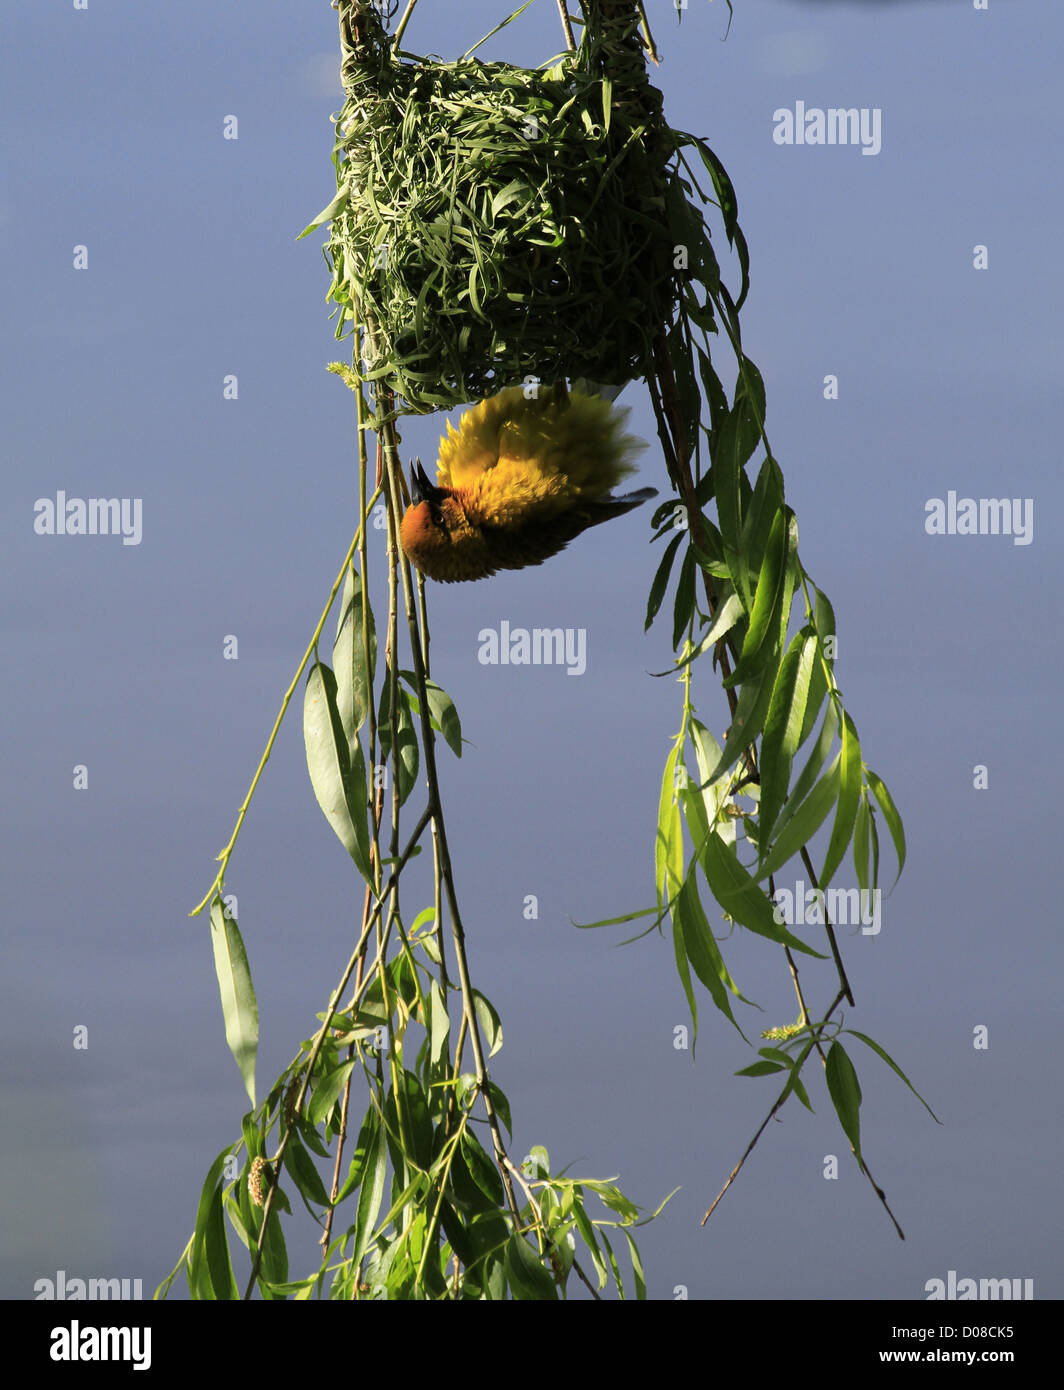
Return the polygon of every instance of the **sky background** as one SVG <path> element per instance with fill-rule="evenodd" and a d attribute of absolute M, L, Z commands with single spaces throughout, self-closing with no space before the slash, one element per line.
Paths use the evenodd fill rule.
<path fill-rule="evenodd" d="M 673 1049 L 673 1029 L 689 1021 L 669 939 L 573 927 L 651 904 L 657 790 L 680 710 L 664 625 L 643 634 L 644 599 L 660 553 L 647 544 L 648 507 L 589 533 L 544 567 L 431 591 L 433 675 L 454 697 L 468 742 L 460 764 L 441 748 L 443 792 L 474 981 L 500 1010 L 506 1041 L 492 1071 L 514 1106 L 514 1154 L 544 1143 L 556 1167 L 608 1177 L 647 1210 L 682 1189 L 640 1238 L 651 1298 L 920 1298 L 933 1277 L 1033 1278 L 1036 1298 L 1064 1296 L 1059 1247 L 1059 819 L 1060 472 L 1051 438 L 1059 416 L 1062 192 L 1056 148 L 1064 12 L 1048 3 L 737 1 L 729 33 L 725 4 L 691 0 L 679 28 L 671 5 L 649 0 L 668 119 L 706 137 L 731 174 L 753 262 L 743 341 L 766 379 L 769 431 L 799 523 L 803 563 L 836 605 L 839 680 L 868 762 L 887 782 L 905 819 L 910 859 L 875 937 L 839 933 L 857 1004 L 845 1019 L 885 1046 L 943 1120 L 939 1127 L 883 1063 L 856 1044 L 866 1158 L 908 1237 L 902 1244 L 848 1151 L 819 1075 L 807 1074 L 816 1115 L 788 1104 L 704 1230 L 698 1222 L 773 1102 L 775 1082 L 734 1077 L 754 1056 L 703 995 L 697 1056 Z M 40 1277 L 140 1277 L 147 1297 L 184 1248 L 208 1163 L 237 1134 L 247 1098 L 225 1041 L 205 915 L 191 921 L 353 531 L 353 399 L 336 378 L 320 237 L 294 238 L 333 195 L 330 114 L 341 107 L 334 14 L 327 3 L 54 3 L 8 7 L 2 51 L 3 492 L 0 496 L 3 877 L 0 1297 L 29 1298 Z M 291 1059 L 346 961 L 362 892 L 310 789 L 297 700 L 255 798 L 229 871 L 261 1007 L 260 1088 Z M 502 622 L 587 629 L 588 671 L 479 665 L 477 633 Z M 796 104 L 882 108 L 882 151 L 775 145 L 772 112 Z M 1034 499 L 1034 541 L 924 534 L 925 502 L 947 494 Z M 143 542 L 34 534 L 34 501 L 68 496 L 143 498 Z M 740 1015 L 748 1033 L 794 1018 L 794 999 L 778 952 L 739 932 L 723 948 L 739 987 L 764 1008 Z M 453 59 L 503 17 L 496 0 L 420 1 L 405 46 Z M 561 49 L 556 6 L 541 0 L 479 54 L 532 66 Z M 701 718 L 720 735 L 727 710 L 706 663 L 694 694 Z M 293 1275 L 314 1269 L 313 1235 L 302 1212 L 290 1226 Z M 407 421 L 403 450 L 432 459 L 442 420 Z M 626 391 L 634 432 L 655 439 L 644 388 Z M 668 487 L 654 447 L 643 455 L 639 482 Z M 802 978 L 823 1008 L 832 983 L 808 967 Z M 382 603 L 383 543 L 376 532 L 374 599 Z M 410 919 L 426 900 L 415 876 L 404 899 Z M 239 401 L 221 399 L 225 374 L 238 374 Z M 239 661 L 222 659 L 225 635 L 238 636 Z M 839 375 L 839 400 L 823 399 L 826 374 Z M 838 1180 L 823 1179 L 825 1154 L 839 1155 Z M 239 140 L 221 138 L 226 115 L 239 117 Z M 71 268 L 76 244 L 89 247 L 89 269 Z M 539 895 L 539 920 L 521 916 L 528 893 Z"/>

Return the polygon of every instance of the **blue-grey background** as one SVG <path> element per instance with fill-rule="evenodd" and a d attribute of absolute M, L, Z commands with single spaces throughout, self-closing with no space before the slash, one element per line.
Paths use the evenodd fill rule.
<path fill-rule="evenodd" d="M 1060 302 L 1059 7 L 1006 1 L 873 4 L 738 0 L 727 42 L 725 5 L 692 0 L 678 29 L 672 5 L 650 0 L 669 119 L 708 138 L 734 179 L 753 263 L 744 342 L 768 384 L 768 423 L 811 574 L 834 599 L 841 636 L 838 675 L 870 765 L 886 778 L 905 817 L 911 857 L 876 938 L 840 933 L 858 1004 L 846 1019 L 884 1044 L 941 1116 L 940 1128 L 876 1057 L 852 1043 L 862 1082 L 864 1151 L 908 1236 L 901 1244 L 849 1153 L 818 1076 L 809 1071 L 816 1116 L 789 1104 L 704 1230 L 699 1219 L 771 1104 L 775 1083 L 733 1077 L 753 1056 L 703 996 L 697 1059 L 673 1047 L 673 1028 L 688 1021 L 669 940 L 572 927 L 651 903 L 654 818 L 662 767 L 680 716 L 680 687 L 647 674 L 669 665 L 666 625 L 643 634 L 645 596 L 659 552 L 646 544 L 648 508 L 589 533 L 545 567 L 431 592 L 434 675 L 455 698 L 469 742 L 461 763 L 440 752 L 451 842 L 476 983 L 500 1008 L 507 1038 L 493 1071 L 514 1105 L 516 1155 L 545 1143 L 556 1166 L 610 1177 L 645 1208 L 682 1189 L 641 1238 L 651 1297 L 920 1298 L 932 1277 L 1033 1277 L 1036 1297 L 1061 1297 L 1060 1210 L 1058 820 Z M 205 916 L 191 920 L 353 529 L 353 398 L 323 366 L 335 356 L 320 238 L 293 239 L 332 195 L 330 113 L 339 109 L 334 11 L 321 3 L 8 5 L 3 61 L 3 665 L 2 1296 L 26 1299 L 40 1277 L 141 1277 L 146 1297 L 180 1255 L 209 1160 L 237 1134 L 246 1099 L 224 1038 Z M 262 1009 L 261 1082 L 276 1074 L 308 1034 L 347 955 L 362 893 L 315 801 L 305 771 L 297 701 L 255 797 L 230 872 Z M 924 535 L 924 502 L 948 491 L 1035 499 L 1034 542 Z M 477 631 L 501 622 L 588 629 L 589 671 L 478 665 Z M 34 501 L 57 493 L 143 498 L 143 542 L 34 535 Z M 772 111 L 806 105 L 882 107 L 883 151 L 774 145 Z M 724 944 L 753 1031 L 794 1017 L 793 995 L 778 952 L 739 933 Z M 405 40 L 412 50 L 455 57 L 503 17 L 498 0 L 421 1 Z M 535 64 L 562 47 L 555 5 L 540 0 L 480 54 Z M 727 711 L 707 668 L 695 687 L 700 716 L 720 734 Z M 432 458 L 440 420 L 407 422 L 403 448 Z M 313 1240 L 302 1214 L 294 1224 L 292 1274 L 313 1268 Z M 634 429 L 655 438 L 645 392 L 631 387 Z M 802 979 L 822 1008 L 831 982 L 808 964 Z M 653 447 L 639 481 L 666 485 Z M 523 920 L 524 895 L 539 895 L 539 921 Z M 89 246 L 89 270 L 72 270 L 74 245 Z M 424 904 L 419 885 L 405 890 L 408 918 Z M 239 661 L 222 660 L 225 635 L 239 637 Z M 239 401 L 221 399 L 228 373 L 239 376 Z M 839 401 L 823 400 L 826 374 L 839 375 Z M 974 245 L 989 247 L 989 270 L 972 269 Z M 973 790 L 974 765 L 988 765 L 989 790 Z M 821 1176 L 828 1153 L 840 1156 L 838 1181 Z M 75 764 L 88 765 L 89 789 L 73 790 Z"/>

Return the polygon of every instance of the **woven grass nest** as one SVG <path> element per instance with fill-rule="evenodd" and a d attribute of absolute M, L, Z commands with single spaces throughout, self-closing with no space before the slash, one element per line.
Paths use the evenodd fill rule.
<path fill-rule="evenodd" d="M 672 318 L 677 294 L 667 193 L 674 176 L 648 152 L 661 146 L 654 119 L 656 91 L 646 83 L 636 94 L 620 90 L 582 48 L 548 68 L 533 70 L 467 57 L 457 61 L 400 60 L 384 46 L 344 57 L 346 103 L 337 120 L 336 166 L 338 186 L 326 256 L 334 275 L 329 297 L 340 307 L 336 336 L 344 336 L 356 322 L 373 327 L 369 375 L 383 380 L 417 412 L 450 408 L 532 375 L 547 380 L 582 377 L 614 385 L 644 374 L 653 336 Z"/>

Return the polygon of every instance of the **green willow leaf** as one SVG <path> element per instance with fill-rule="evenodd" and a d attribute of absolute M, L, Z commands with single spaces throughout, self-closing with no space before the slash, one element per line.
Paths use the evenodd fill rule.
<path fill-rule="evenodd" d="M 212 1162 L 202 1186 L 188 1259 L 188 1281 L 191 1298 L 201 1300 L 238 1297 L 225 1237 L 222 1191 L 226 1164 L 231 1155 L 228 1146 Z"/>
<path fill-rule="evenodd" d="M 791 788 L 786 802 L 779 815 L 775 832 L 780 833 L 790 818 L 797 810 L 813 787 L 834 742 L 839 726 L 839 720 L 832 703 L 826 712 L 817 741 L 813 747 L 801 772 Z M 814 676 L 819 664 L 814 669 Z"/>
<path fill-rule="evenodd" d="M 766 1075 L 777 1074 L 788 1069 L 776 1062 L 762 1061 L 750 1065 L 737 1071 L 735 1075 L 742 1076 L 758 1077 Z"/>
<path fill-rule="evenodd" d="M 906 855 L 906 845 L 903 825 L 900 815 L 886 786 L 880 777 L 869 769 L 865 769 L 868 784 L 882 811 L 893 841 L 898 861 L 898 867 L 895 884 L 904 866 Z"/>
<path fill-rule="evenodd" d="M 350 190 L 346 185 L 338 191 L 332 200 L 297 237 L 297 241 L 307 236 L 317 228 L 332 220 L 346 207 L 350 197 Z"/>
<path fill-rule="evenodd" d="M 697 1044 L 698 1028 L 698 1019 L 697 1002 L 694 991 L 683 930 L 679 914 L 675 910 L 672 914 L 673 942 L 676 965 L 691 1015 L 692 1023 L 692 1058 Z"/>
<path fill-rule="evenodd" d="M 773 521 L 757 583 L 748 627 L 736 669 L 722 682 L 726 688 L 742 684 L 761 667 L 767 649 L 767 637 L 776 633 L 785 634 L 793 585 L 791 558 L 797 546 L 797 529 L 793 514 L 786 508 L 781 508 Z"/>
<path fill-rule="evenodd" d="M 802 1051 L 797 1057 L 792 1059 L 788 1058 L 790 1073 L 788 1080 L 781 1093 L 779 1098 L 780 1104 L 793 1092 L 808 1110 L 813 1114 L 813 1107 L 805 1087 L 800 1078 L 799 1073 L 813 1047 L 813 1042 L 809 1041 L 805 1046 Z"/>
<path fill-rule="evenodd" d="M 319 1173 L 310 1156 L 300 1140 L 296 1131 L 291 1131 L 284 1155 L 284 1164 L 306 1204 L 314 1203 L 321 1207 L 329 1206 L 329 1198 Z"/>
<path fill-rule="evenodd" d="M 800 747 L 810 735 L 816 722 L 828 691 L 828 682 L 824 663 L 820 656 L 819 642 L 817 648 L 817 656 L 812 669 L 804 719 L 799 739 Z"/>
<path fill-rule="evenodd" d="M 372 608 L 366 607 L 368 657 L 363 643 L 362 622 L 362 608 L 365 601 L 360 576 L 353 564 L 348 567 L 342 598 L 337 633 L 333 648 L 334 669 L 337 683 L 337 705 L 341 721 L 348 738 L 349 754 L 357 744 L 357 735 L 368 714 L 376 656 L 376 636 Z"/>
<path fill-rule="evenodd" d="M 420 762 L 419 746 L 414 723 L 414 708 L 409 692 L 401 685 L 397 685 L 397 756 L 392 758 L 392 765 L 397 781 L 400 806 L 404 803 L 416 784 Z M 386 678 L 382 687 L 378 727 L 381 759 L 386 760 L 392 753 L 392 736 L 390 712 L 390 683 Z"/>
<path fill-rule="evenodd" d="M 497 1168 L 472 1131 L 467 1129 L 461 1135 L 460 1144 L 462 1156 L 469 1174 L 479 1191 L 488 1198 L 494 1208 L 501 1208 L 506 1200 L 502 1180 Z"/>
<path fill-rule="evenodd" d="M 749 507 L 743 521 L 742 548 L 752 569 L 760 571 L 772 531 L 774 519 L 784 506 L 784 495 L 782 473 L 774 459 L 766 458 L 762 464 L 754 488 Z"/>
<path fill-rule="evenodd" d="M 676 793 L 676 770 L 682 742 L 676 741 L 666 762 L 662 780 L 655 845 L 655 884 L 660 912 L 672 897 L 683 880 L 683 843 L 681 815 Z"/>
<path fill-rule="evenodd" d="M 765 893 L 743 867 L 733 849 L 726 845 L 718 835 L 711 835 L 702 853 L 702 863 L 712 892 L 720 906 L 735 920 L 755 933 L 808 955 L 823 958 L 821 954 L 794 936 L 775 920 L 773 905 Z"/>
<path fill-rule="evenodd" d="M 694 609 L 696 565 L 692 552 L 689 548 L 685 553 L 681 566 L 674 602 L 672 644 L 674 649 L 679 646 L 690 621 Z"/>
<path fill-rule="evenodd" d="M 829 770 L 787 819 L 786 823 L 777 827 L 777 837 L 771 849 L 759 864 L 757 874 L 759 881 L 775 873 L 806 845 L 816 833 L 839 798 L 841 754 L 838 754 Z"/>
<path fill-rule="evenodd" d="M 697 659 L 735 628 L 744 616 L 744 610 L 738 597 L 733 591 L 721 605 L 709 630 L 689 652 L 667 671 L 651 673 L 656 676 L 672 675 Z"/>
<path fill-rule="evenodd" d="M 665 594 L 676 554 L 684 535 L 684 531 L 678 531 L 666 547 L 650 588 L 645 621 L 645 631 L 650 628 L 659 610 Z"/>
<path fill-rule="evenodd" d="M 674 917 L 678 918 L 686 955 L 697 976 L 709 992 L 714 1004 L 744 1036 L 732 1013 L 728 991 L 740 994 L 726 967 L 699 898 L 695 876 L 691 872 L 685 881 L 674 903 Z"/>
<path fill-rule="evenodd" d="M 371 1106 L 363 1120 L 360 1129 L 354 1153 L 351 1159 L 347 1177 L 337 1195 L 337 1206 L 346 1199 L 362 1182 L 366 1169 L 368 1154 L 379 1124 L 376 1110 Z"/>
<path fill-rule="evenodd" d="M 816 592 L 815 609 L 815 623 L 819 637 L 824 642 L 835 637 L 837 631 L 835 614 L 828 596 L 818 588 Z M 825 657 L 830 665 L 834 666 L 834 656 L 828 658 L 825 651 Z"/>
<path fill-rule="evenodd" d="M 456 756 L 460 758 L 462 751 L 462 737 L 460 720 L 455 706 L 449 694 L 435 682 L 426 677 L 425 686 L 430 718 Z M 398 673 L 410 688 L 409 702 L 412 712 L 418 712 L 419 706 L 416 694 L 417 687 L 414 673 L 402 670 Z"/>
<path fill-rule="evenodd" d="M 707 815 L 706 805 L 701 792 L 694 788 L 687 786 L 679 788 L 678 795 L 690 838 L 696 847 L 701 846 L 710 833 L 710 821 Z"/>
<path fill-rule="evenodd" d="M 628 1244 L 632 1266 L 637 1300 L 646 1300 L 647 1294 L 645 1272 L 637 1246 L 632 1236 L 626 1228 L 622 1228 Z"/>
<path fill-rule="evenodd" d="M 869 865 L 871 814 L 866 797 L 862 792 L 855 822 L 853 842 L 853 859 L 858 888 L 863 892 L 869 888 Z"/>
<path fill-rule="evenodd" d="M 308 769 L 316 798 L 327 819 L 366 882 L 372 886 L 373 878 L 370 864 L 365 767 L 360 745 L 353 760 L 350 755 L 347 737 L 339 712 L 336 679 L 331 669 L 319 662 L 315 662 L 308 677 L 304 701 L 304 737 Z"/>
<path fill-rule="evenodd" d="M 724 167 L 705 141 L 698 137 L 685 136 L 684 141 L 695 145 L 713 183 L 729 243 L 735 247 L 739 259 L 741 274 L 741 291 L 735 306 L 736 310 L 741 308 L 749 288 L 749 256 L 746 241 L 738 222 L 737 199 L 734 188 Z M 731 12 L 731 0 L 727 2 Z"/>
<path fill-rule="evenodd" d="M 475 1009 L 482 1033 L 489 1045 L 489 1057 L 494 1055 L 503 1047 L 503 1031 L 499 1015 L 489 1000 L 477 990 L 473 988 L 473 996 Z"/>
<path fill-rule="evenodd" d="M 358 1141 L 359 1150 L 365 1155 L 353 1234 L 354 1238 L 350 1261 L 353 1268 L 357 1269 L 368 1250 L 374 1226 L 379 1213 L 384 1189 L 386 1170 L 386 1150 L 379 1113 L 372 1107 L 367 1113 Z"/>
<path fill-rule="evenodd" d="M 315 1086 L 308 1112 L 311 1123 L 316 1126 L 324 1121 L 336 1103 L 352 1071 L 357 1064 L 356 1059 L 350 1059 L 329 1070 Z"/>
<path fill-rule="evenodd" d="M 920 1101 L 936 1123 L 941 1123 L 932 1109 L 912 1084 L 906 1075 L 880 1045 L 863 1033 L 851 1028 L 844 1031 L 856 1037 L 877 1054 L 899 1077 Z"/>
<path fill-rule="evenodd" d="M 213 953 L 223 1012 L 227 1043 L 239 1067 L 251 1105 L 255 1105 L 255 1070 L 259 1032 L 258 1007 L 245 948 L 235 918 L 228 914 L 219 898 L 215 898 L 211 905 L 210 919 Z"/>
<path fill-rule="evenodd" d="M 588 1216 L 584 1207 L 583 1190 L 578 1184 L 573 1187 L 573 1213 L 577 1228 L 587 1248 L 596 1271 L 599 1289 L 604 1288 L 608 1277 L 606 1266 L 596 1238 L 593 1224 Z"/>
<path fill-rule="evenodd" d="M 743 470 L 760 439 L 760 428 L 747 399 L 737 387 L 735 404 L 714 434 L 711 449 L 718 519 L 725 555 L 739 591 L 745 593 L 747 586 L 747 568 L 742 555 L 743 483 L 750 489 Z"/>
<path fill-rule="evenodd" d="M 794 756 L 798 748 L 817 647 L 816 638 L 808 627 L 795 635 L 778 672 L 767 714 L 760 761 L 761 787 L 759 822 L 759 841 L 768 845 L 778 815 L 786 798 Z"/>
<path fill-rule="evenodd" d="M 822 891 L 826 889 L 843 859 L 852 834 L 860 799 L 862 780 L 862 765 L 860 744 L 854 724 L 849 715 L 844 712 L 842 738 L 839 799 L 837 812 L 823 868 L 817 882 Z"/>
<path fill-rule="evenodd" d="M 514 1232 L 506 1245 L 505 1258 L 507 1278 L 515 1300 L 522 1301 L 557 1301 L 558 1293 L 553 1279 L 523 1237 Z"/>
<path fill-rule="evenodd" d="M 703 785 L 703 793 L 707 810 L 711 821 L 716 821 L 721 802 L 727 791 L 726 785 L 718 785 L 714 790 L 712 784 L 713 771 L 720 763 L 722 752 L 719 744 L 707 727 L 696 718 L 692 717 L 689 724 L 690 735 L 695 751 L 700 781 Z M 712 788 L 715 792 L 713 796 L 708 795 Z"/>
<path fill-rule="evenodd" d="M 279 1205 L 287 1210 L 287 1200 L 282 1204 L 279 1199 L 284 1195 L 278 1190 L 277 1198 L 266 1224 L 259 1284 L 260 1290 L 267 1297 L 264 1286 L 275 1286 L 287 1282 L 289 1270 L 287 1249 L 278 1212 Z"/>
<path fill-rule="evenodd" d="M 859 1113 L 862 1097 L 857 1075 L 850 1060 L 843 1047 L 836 1039 L 829 1048 L 825 1070 L 829 1094 L 844 1132 L 852 1145 L 857 1158 L 861 1160 L 860 1139 L 860 1120 Z"/>
<path fill-rule="evenodd" d="M 739 694 L 734 718 L 728 732 L 720 758 L 711 775 L 711 780 L 715 781 L 726 773 L 762 733 L 776 677 L 778 659 L 769 659 L 762 669 L 745 682 Z"/>
<path fill-rule="evenodd" d="M 434 1067 L 440 1066 L 448 1056 L 448 1047 L 450 1036 L 450 1019 L 443 991 L 438 980 L 433 978 L 430 988 L 429 1033 L 431 1061 Z"/>

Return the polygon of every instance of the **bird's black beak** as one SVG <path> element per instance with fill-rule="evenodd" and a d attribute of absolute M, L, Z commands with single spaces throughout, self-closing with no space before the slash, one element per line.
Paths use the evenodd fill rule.
<path fill-rule="evenodd" d="M 421 463 L 419 457 L 411 467 L 411 495 L 412 501 L 415 505 L 423 501 L 431 501 L 438 494 L 438 490 L 431 483 Z"/>

